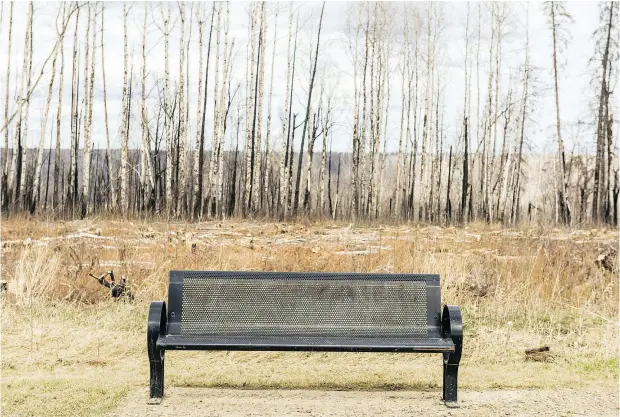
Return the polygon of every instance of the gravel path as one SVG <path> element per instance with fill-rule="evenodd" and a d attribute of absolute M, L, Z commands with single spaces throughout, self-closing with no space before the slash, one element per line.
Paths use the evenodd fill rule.
<path fill-rule="evenodd" d="M 190 388 L 171 388 L 167 389 L 165 400 L 159 405 L 147 405 L 148 390 L 133 393 L 125 404 L 110 416 L 117 417 L 143 416 L 148 417 L 163 417 L 184 416 L 188 417 L 209 416 L 409 416 L 417 415 L 435 416 L 618 416 L 620 412 L 618 401 L 618 389 L 611 387 L 546 390 L 508 390 L 464 391 L 460 393 L 460 409 L 448 409 L 441 403 L 439 391 L 332 391 L 310 390 L 257 390 Z"/>

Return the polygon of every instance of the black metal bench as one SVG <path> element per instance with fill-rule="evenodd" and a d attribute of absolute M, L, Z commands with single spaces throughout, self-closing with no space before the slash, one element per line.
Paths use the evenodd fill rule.
<path fill-rule="evenodd" d="M 150 365 L 150 396 L 153 402 L 160 401 L 164 393 L 164 350 L 222 350 L 396 352 L 443 353 L 443 398 L 447 406 L 457 406 L 457 377 L 462 348 L 462 322 L 460 310 L 457 306 L 445 305 L 441 311 L 440 275 L 388 274 L 243 272 L 194 271 L 171 271 L 168 296 L 168 310 L 164 301 L 152 302 L 149 310 L 147 336 Z"/>

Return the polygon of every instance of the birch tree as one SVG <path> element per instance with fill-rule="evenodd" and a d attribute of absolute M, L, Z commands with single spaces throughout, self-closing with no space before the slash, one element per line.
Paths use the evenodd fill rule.
<path fill-rule="evenodd" d="M 123 33 L 124 45 L 123 66 L 124 70 L 122 94 L 122 107 L 121 111 L 122 117 L 121 128 L 120 132 L 121 138 L 121 144 L 120 189 L 120 203 L 121 211 L 126 214 L 129 206 L 128 193 L 128 182 L 129 178 L 128 173 L 128 119 L 127 115 L 129 102 L 128 95 L 128 63 L 127 28 L 127 16 L 128 12 L 125 1 L 123 4 Z"/>
<path fill-rule="evenodd" d="M 316 72 L 318 59 L 318 55 L 320 44 L 320 38 L 325 2 L 323 3 L 319 20 L 319 25 L 317 35 L 317 40 L 316 49 L 314 55 L 314 62 L 311 74 L 306 109 L 306 113 L 303 125 L 301 137 L 302 139 L 299 158 L 294 205 L 293 214 L 296 215 L 299 203 L 299 189 L 301 178 L 301 169 L 303 154 L 303 144 L 307 130 L 307 127 L 310 116 L 311 102 L 312 94 Z"/>
<path fill-rule="evenodd" d="M 5 104 L 4 108 L 5 114 L 4 123 L 6 127 L 4 134 L 3 170 L 2 185 L 3 192 L 2 193 L 3 206 L 5 207 L 8 202 L 8 191 L 9 157 L 9 131 L 8 127 L 9 109 L 9 91 L 10 83 L 11 61 L 11 47 L 12 37 L 13 15 L 13 1 L 11 1 L 9 8 L 8 44 L 7 53 L 6 88 L 5 86 Z M 13 155 L 15 152 L 15 147 L 13 150 Z"/>
<path fill-rule="evenodd" d="M 31 2 L 28 9 L 28 21 L 26 29 L 25 45 L 24 50 L 24 66 L 22 74 L 22 93 L 19 100 L 26 103 L 26 107 L 23 115 L 20 108 L 19 126 L 16 130 L 17 139 L 15 142 L 14 153 L 19 155 L 19 159 L 12 170 L 17 171 L 17 163 L 19 163 L 19 192 L 14 191 L 13 203 L 19 202 L 22 208 L 25 207 L 26 190 L 27 140 L 29 115 L 31 78 L 32 74 L 32 50 L 33 44 L 32 40 L 33 32 L 32 26 L 33 18 L 33 3 Z"/>
<path fill-rule="evenodd" d="M 146 44 L 147 22 L 147 4 L 145 1 L 144 6 L 144 14 L 142 40 L 142 67 L 141 90 L 142 103 L 141 110 L 142 143 L 141 160 L 141 171 L 140 175 L 141 183 L 145 200 L 150 201 L 151 190 L 154 188 L 154 180 L 152 171 L 150 149 L 148 117 L 146 102 Z"/>
<path fill-rule="evenodd" d="M 90 63 L 90 73 L 89 77 L 85 77 L 88 81 L 89 88 L 84 90 L 84 94 L 88 104 L 86 109 L 85 118 L 85 139 L 83 153 L 83 182 L 82 205 L 82 218 L 90 211 L 90 173 L 92 142 L 92 119 L 94 95 L 95 60 L 96 29 L 93 27 L 92 42 L 92 55 Z M 85 56 L 88 56 L 88 37 L 86 37 L 86 51 Z M 94 15 L 96 15 L 96 3 L 92 21 L 94 26 Z M 90 17 L 91 11 L 89 6 L 89 19 L 88 24 L 90 27 Z"/>
<path fill-rule="evenodd" d="M 163 24 L 164 40 L 164 65 L 165 69 L 164 76 L 164 123 L 166 150 L 166 165 L 165 194 L 166 208 L 168 215 L 172 214 L 174 209 L 173 205 L 172 186 L 172 165 L 173 161 L 172 150 L 172 143 L 173 121 L 172 116 L 173 110 L 170 104 L 171 98 L 169 82 L 170 75 L 169 68 L 169 37 L 171 29 L 170 21 L 171 17 L 170 2 L 167 2 L 167 12 L 164 16 L 163 7 L 161 10 Z"/>
<path fill-rule="evenodd" d="M 269 184 L 271 168 L 270 142 L 272 111 L 272 104 L 273 88 L 275 69 L 275 62 L 277 39 L 277 28 L 279 8 L 279 4 L 276 4 L 275 22 L 272 51 L 271 72 L 268 102 L 268 108 L 265 143 L 266 144 L 265 157 L 265 171 L 263 187 L 264 192 L 262 196 L 263 200 L 262 202 L 265 214 L 269 213 L 271 208 L 268 204 L 269 200 L 267 196 L 269 188 Z"/>
<path fill-rule="evenodd" d="M 279 193 L 278 201 L 279 211 L 283 213 L 284 209 L 283 206 L 287 204 L 286 199 L 288 191 L 286 186 L 288 182 L 286 178 L 286 171 L 288 160 L 289 124 L 290 117 L 289 108 L 289 103 L 291 84 L 291 46 L 292 34 L 293 12 L 293 2 L 289 2 L 289 21 L 288 32 L 287 55 L 287 64 L 286 83 L 283 124 L 282 131 L 282 146 L 280 158 L 280 169 L 278 193 Z"/>
<path fill-rule="evenodd" d="M 101 33 L 100 37 L 101 45 L 101 62 L 102 72 L 103 92 L 104 114 L 105 123 L 106 145 L 106 154 L 105 156 L 107 169 L 108 181 L 107 197 L 109 206 L 114 210 L 116 207 L 116 196 L 114 178 L 111 156 L 109 126 L 108 117 L 107 100 L 106 75 L 104 56 L 105 58 L 104 47 L 104 18 L 105 2 L 103 2 L 101 8 Z"/>
<path fill-rule="evenodd" d="M 200 201 L 201 197 L 199 182 L 200 178 L 199 171 L 201 167 L 201 154 L 203 151 L 203 145 L 201 141 L 201 128 L 199 128 L 198 123 L 201 123 L 203 107 L 203 82 L 202 71 L 204 64 L 203 54 L 204 28 L 205 21 L 202 9 L 202 4 L 199 3 L 196 13 L 198 28 L 198 53 L 199 57 L 197 79 L 198 79 L 197 108 L 196 125 L 197 123 L 194 151 L 192 182 L 192 199 L 193 203 L 192 212 L 193 217 L 196 218 L 199 214 Z"/>
<path fill-rule="evenodd" d="M 54 163 L 53 186 L 53 194 L 52 199 L 54 208 L 58 208 L 60 201 L 59 187 L 60 173 L 61 149 L 60 141 L 61 137 L 62 104 L 64 76 L 64 35 L 61 41 L 60 54 L 61 61 L 58 88 L 58 102 L 56 114 L 56 131 L 55 154 Z M 65 15 L 65 8 L 63 5 L 63 18 Z"/>
<path fill-rule="evenodd" d="M 562 35 L 563 26 L 561 24 L 572 20 L 572 18 L 566 11 L 563 3 L 553 1 L 545 3 L 545 8 L 548 15 L 549 22 L 552 38 L 553 51 L 552 55 L 556 112 L 556 130 L 558 146 L 558 156 L 559 176 L 558 181 L 561 187 L 558 191 L 559 209 L 561 219 L 565 223 L 570 224 L 571 212 L 568 203 L 568 180 L 566 174 L 566 166 L 564 150 L 564 143 L 562 137 L 560 110 L 558 70 L 558 55 L 559 49 L 565 41 Z"/>
<path fill-rule="evenodd" d="M 179 3 L 180 23 L 181 28 L 180 41 L 180 49 L 179 104 L 179 118 L 180 122 L 179 135 L 178 158 L 179 170 L 179 181 L 177 185 L 178 191 L 178 197 L 176 209 L 177 214 L 183 214 L 186 203 L 186 161 L 187 123 L 185 115 L 185 85 L 184 76 L 185 54 L 185 13 L 184 11 L 185 5 L 183 1 Z"/>
<path fill-rule="evenodd" d="M 56 71 L 56 63 L 58 50 L 57 48 L 53 58 L 50 80 L 48 87 L 48 91 L 44 109 L 43 118 L 39 141 L 37 149 L 37 158 L 35 168 L 34 179 L 30 207 L 30 212 L 33 213 L 37 210 L 38 198 L 40 194 L 40 186 L 41 168 L 43 164 L 44 142 L 46 129 L 51 102 Z M 59 19 L 64 11 L 64 7 L 60 6 L 58 13 L 57 20 Z"/>

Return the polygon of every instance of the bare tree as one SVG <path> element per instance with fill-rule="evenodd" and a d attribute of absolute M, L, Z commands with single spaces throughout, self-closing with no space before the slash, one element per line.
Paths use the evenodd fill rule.
<path fill-rule="evenodd" d="M 16 139 L 14 143 L 14 164 L 11 169 L 11 174 L 9 182 L 13 187 L 13 202 L 14 206 L 19 200 L 21 206 L 25 208 L 26 186 L 26 165 L 28 124 L 29 118 L 31 77 L 32 73 L 32 50 L 33 44 L 32 39 L 33 5 L 31 1 L 28 10 L 28 21 L 26 31 L 24 53 L 24 64 L 22 74 L 22 88 L 20 96 L 20 103 L 26 102 L 25 112 L 22 115 L 22 104 L 20 104 L 19 115 L 19 125 L 16 131 Z M 17 182 L 15 177 L 19 171 L 19 188 L 15 187 Z"/>
<path fill-rule="evenodd" d="M 295 196 L 293 210 L 293 214 L 296 215 L 297 213 L 299 202 L 299 189 L 301 178 L 301 170 L 303 154 L 303 148 L 307 127 L 308 121 L 310 117 L 311 100 L 316 72 L 320 42 L 320 38 L 325 2 L 323 2 L 318 28 L 316 49 L 314 55 L 314 64 L 312 70 L 309 87 L 306 109 L 306 113 L 301 136 L 302 140 L 300 150 L 297 175 Z"/>
<path fill-rule="evenodd" d="M 115 190 L 113 170 L 111 157 L 110 144 L 109 125 L 108 121 L 107 100 L 106 78 L 105 63 L 104 59 L 105 55 L 104 50 L 104 17 L 105 3 L 102 3 L 101 16 L 101 62 L 102 70 L 103 92 L 104 111 L 106 139 L 106 163 L 108 171 L 108 203 L 113 211 L 116 207 L 116 195 Z"/>
<path fill-rule="evenodd" d="M 56 136 L 55 151 L 54 166 L 53 189 L 53 195 L 52 199 L 54 208 L 58 207 L 60 202 L 59 185 L 60 166 L 61 156 L 61 148 L 60 144 L 61 132 L 62 108 L 63 85 L 64 81 L 64 35 L 61 41 L 60 54 L 61 62 L 58 89 L 58 101 L 56 117 Z M 65 8 L 63 5 L 63 18 L 65 15 Z"/>
<path fill-rule="evenodd" d="M 8 35 L 7 64 L 5 95 L 5 117 L 4 122 L 6 127 L 4 134 L 3 170 L 2 185 L 2 193 L 3 207 L 8 203 L 8 185 L 9 163 L 9 131 L 8 127 L 9 109 L 9 95 L 11 64 L 11 45 L 12 37 L 13 15 L 13 0 L 10 4 L 9 18 Z M 15 147 L 13 150 L 13 155 L 15 152 Z"/>
<path fill-rule="evenodd" d="M 146 43 L 147 21 L 147 4 L 145 1 L 144 6 L 144 14 L 142 40 L 142 67 L 141 90 L 142 103 L 141 110 L 142 147 L 141 158 L 141 165 L 140 180 L 144 199 L 150 200 L 151 191 L 154 187 L 154 180 L 152 171 L 150 150 L 148 116 L 146 104 Z"/>
<path fill-rule="evenodd" d="M 88 80 L 89 89 L 85 88 L 84 94 L 88 103 L 85 116 L 85 138 L 83 153 L 83 182 L 82 205 L 82 218 L 90 211 L 90 173 L 92 142 L 92 118 L 94 94 L 95 60 L 96 29 L 93 27 L 92 44 L 92 55 L 90 65 L 90 76 L 84 78 Z M 88 37 L 86 37 L 86 57 L 88 54 Z M 89 6 L 89 20 L 88 24 L 90 27 L 90 15 L 91 11 Z M 94 15 L 96 15 L 96 4 L 95 9 Z M 93 15 L 93 25 L 95 20 Z M 87 68 L 85 64 L 85 73 Z"/>
<path fill-rule="evenodd" d="M 169 37 L 171 30 L 170 20 L 171 16 L 170 3 L 167 3 L 167 14 L 164 16 L 163 7 L 160 11 L 162 16 L 164 37 L 164 56 L 165 64 L 164 87 L 164 112 L 165 114 L 164 121 L 166 152 L 166 166 L 165 193 L 166 209 L 169 215 L 173 213 L 172 178 L 172 165 L 173 161 L 172 150 L 172 143 L 173 121 L 172 115 L 173 111 L 171 104 L 171 97 L 169 83 L 170 74 L 169 69 Z"/>
<path fill-rule="evenodd" d="M 607 134 L 611 129 L 612 123 L 609 123 L 608 110 L 608 105 L 610 90 L 608 79 L 610 72 L 610 67 L 613 59 L 617 59 L 617 55 L 614 51 L 617 40 L 612 37 L 612 32 L 616 29 L 618 18 L 618 13 L 619 3 L 614 1 L 604 3 L 601 13 L 601 19 L 604 23 L 602 29 L 599 31 L 601 38 L 597 44 L 602 51 L 600 60 L 602 74 L 600 80 L 601 85 L 598 100 L 596 136 L 597 149 L 596 153 L 592 207 L 592 221 L 596 223 L 602 220 L 605 214 L 606 197 L 608 197 L 606 184 L 605 155 L 605 147 L 607 144 Z M 614 13 L 617 15 L 614 20 Z M 611 136 L 608 141 L 611 143 Z"/>
<path fill-rule="evenodd" d="M 121 128 L 120 132 L 121 138 L 121 150 L 120 183 L 120 206 L 123 213 L 127 212 L 129 206 L 128 191 L 128 182 L 129 178 L 128 171 L 128 116 L 127 118 L 129 101 L 128 88 L 128 70 L 127 23 L 128 10 L 124 1 L 123 8 L 124 47 L 123 66 L 124 70 L 122 96 L 122 108 L 121 112 L 122 116 Z"/>
<path fill-rule="evenodd" d="M 291 84 L 291 45 L 292 33 L 293 11 L 293 2 L 289 2 L 289 25 L 288 32 L 287 55 L 287 66 L 286 85 L 284 111 L 282 134 L 282 148 L 280 158 L 280 173 L 278 193 L 279 193 L 278 202 L 280 212 L 284 211 L 283 205 L 287 204 L 286 198 L 288 193 L 287 186 L 288 182 L 286 172 L 287 172 L 288 156 L 289 126 L 290 115 L 289 108 L 289 103 Z"/>
<path fill-rule="evenodd" d="M 559 87 L 558 74 L 558 50 L 565 41 L 565 39 L 562 35 L 562 24 L 573 19 L 566 11 L 563 3 L 552 1 L 545 3 L 545 8 L 548 15 L 552 37 L 553 47 L 553 54 L 552 54 L 556 111 L 556 129 L 558 145 L 558 160 L 560 178 L 558 178 L 560 185 L 558 192 L 560 217 L 564 223 L 570 224 L 571 220 L 571 211 L 568 202 L 568 180 L 566 174 L 566 165 L 562 135 L 560 112 Z"/>
<path fill-rule="evenodd" d="M 43 164 L 44 142 L 47 123 L 53 90 L 54 81 L 56 73 L 56 62 L 58 50 L 57 48 L 54 55 L 47 97 L 44 110 L 43 119 L 40 135 L 39 144 L 37 148 L 37 158 L 35 167 L 34 182 L 30 205 L 30 212 L 33 213 L 37 210 L 38 198 L 40 194 L 40 188 L 41 168 Z M 64 7 L 59 7 L 57 21 L 61 16 L 64 11 Z"/>
<path fill-rule="evenodd" d="M 279 8 L 279 4 L 276 4 L 275 22 L 272 51 L 271 70 L 268 104 L 268 108 L 265 143 L 266 147 L 265 154 L 265 172 L 263 184 L 263 192 L 262 197 L 263 199 L 261 203 L 264 207 L 264 211 L 267 215 L 270 211 L 269 202 L 270 201 L 267 195 L 269 188 L 269 183 L 271 172 L 270 138 L 271 130 L 272 108 L 273 85 L 274 81 L 277 33 L 277 27 Z"/>
<path fill-rule="evenodd" d="M 201 178 L 199 173 L 201 168 L 201 154 L 203 150 L 203 145 L 201 141 L 201 130 L 198 126 L 202 119 L 203 103 L 202 104 L 203 94 L 203 83 L 202 72 L 204 64 L 203 60 L 204 38 L 204 25 L 205 21 L 202 9 L 202 4 L 199 3 L 196 13 L 198 28 L 198 39 L 199 49 L 198 53 L 199 57 L 198 70 L 197 114 L 196 119 L 197 126 L 194 150 L 193 172 L 192 177 L 192 196 L 191 200 L 193 201 L 192 212 L 193 217 L 197 217 L 200 213 L 199 211 L 201 195 L 199 191 L 201 188 L 199 181 Z"/>
<path fill-rule="evenodd" d="M 181 33 L 180 38 L 180 62 L 179 101 L 179 118 L 180 122 L 178 151 L 179 179 L 177 185 L 178 197 L 176 210 L 178 215 L 184 213 L 186 205 L 186 160 L 187 126 L 185 103 L 185 86 L 184 75 L 185 53 L 185 13 L 184 11 L 185 5 L 182 0 L 179 5 Z"/>

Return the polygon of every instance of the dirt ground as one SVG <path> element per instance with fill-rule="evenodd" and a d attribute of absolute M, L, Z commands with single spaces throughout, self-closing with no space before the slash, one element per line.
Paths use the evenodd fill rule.
<path fill-rule="evenodd" d="M 441 392 L 429 391 L 332 391 L 308 390 L 250 390 L 194 388 L 171 388 L 167 390 L 166 397 L 160 405 L 147 405 L 148 390 L 142 390 L 129 396 L 127 403 L 110 415 L 114 417 L 219 416 L 409 416 L 417 415 L 436 416 L 618 416 L 620 412 L 618 404 L 618 389 L 610 387 L 546 390 L 502 390 L 464 391 L 460 393 L 460 409 L 447 409 L 440 399 Z"/>

